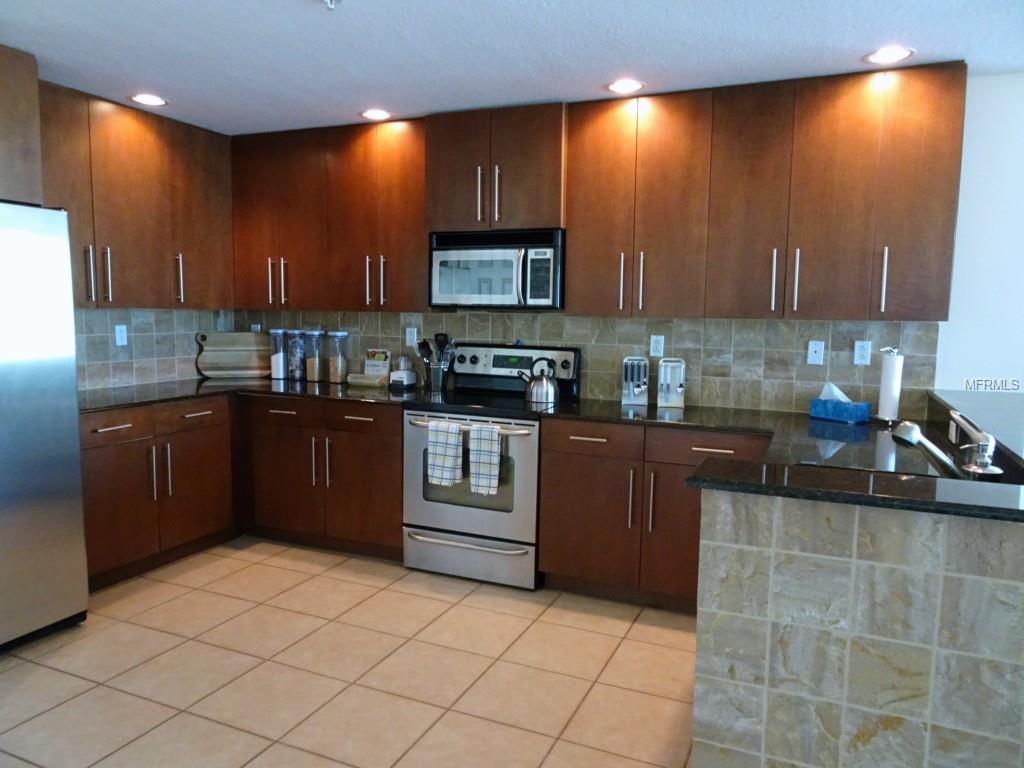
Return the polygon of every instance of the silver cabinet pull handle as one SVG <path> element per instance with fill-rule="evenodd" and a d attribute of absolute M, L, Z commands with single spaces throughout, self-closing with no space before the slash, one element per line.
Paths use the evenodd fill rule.
<path fill-rule="evenodd" d="M 714 448 L 708 447 L 692 446 L 690 451 L 696 452 L 714 454 L 731 455 L 735 454 L 735 449 Z"/>
<path fill-rule="evenodd" d="M 87 300 L 91 302 L 96 301 L 96 278 L 94 249 L 92 243 L 85 248 L 88 277 Z"/>
<path fill-rule="evenodd" d="M 330 454 L 331 448 L 331 442 L 330 438 L 325 438 L 325 488 L 331 488 L 331 458 Z"/>
<path fill-rule="evenodd" d="M 450 541 L 427 536 L 410 531 L 407 531 L 407 536 L 414 541 L 425 543 L 435 544 L 449 547 L 509 556 L 524 556 L 529 554 L 530 550 L 525 548 L 505 549 L 490 547 L 455 541 Z"/>
<path fill-rule="evenodd" d="M 286 270 L 287 260 L 283 256 L 280 260 L 280 302 L 283 306 L 287 302 L 286 287 Z"/>
<path fill-rule="evenodd" d="M 155 444 L 150 447 L 151 461 L 151 476 L 152 490 L 151 501 L 158 501 L 157 481 L 157 448 Z"/>
<path fill-rule="evenodd" d="M 629 492 L 628 497 L 628 505 L 627 528 L 631 530 L 633 519 L 633 503 L 634 491 L 635 469 L 631 468 L 630 471 Z"/>
<path fill-rule="evenodd" d="M 569 437 L 569 441 L 576 441 L 592 443 L 608 443 L 608 438 L 571 435 Z"/>
<path fill-rule="evenodd" d="M 654 500 L 655 488 L 655 472 L 650 472 L 650 492 L 648 510 L 648 531 L 649 533 L 653 532 Z"/>
<path fill-rule="evenodd" d="M 511 436 L 528 436 L 532 434 L 534 430 L 526 429 L 499 429 L 499 435 L 508 437 Z M 410 419 L 407 423 L 411 426 L 421 428 L 428 428 L 430 423 L 428 420 L 414 419 Z M 472 428 L 471 424 L 460 425 L 460 432 L 470 432 Z"/>
<path fill-rule="evenodd" d="M 619 296 L 618 307 L 620 311 L 624 309 L 624 252 L 620 252 L 620 263 L 619 286 Z"/>
<path fill-rule="evenodd" d="M 795 263 L 794 286 L 794 292 L 792 309 L 795 313 L 798 309 L 799 286 L 800 282 L 800 269 L 801 255 L 800 248 L 795 248 Z"/>
<path fill-rule="evenodd" d="M 268 257 L 267 261 L 268 275 L 268 304 L 273 305 L 274 301 L 273 286 L 273 259 Z"/>
<path fill-rule="evenodd" d="M 772 265 L 771 280 L 770 303 L 770 312 L 776 312 L 776 296 L 777 274 L 777 267 L 778 249 L 773 247 L 772 252 Z"/>
<path fill-rule="evenodd" d="M 312 482 L 313 487 L 317 487 L 317 470 L 316 466 L 317 450 L 317 439 L 314 435 L 311 439 L 311 460 Z"/>
<path fill-rule="evenodd" d="M 883 261 L 881 283 L 880 308 L 880 312 L 883 313 L 886 311 L 887 287 L 888 268 L 889 258 L 889 247 L 885 246 L 883 249 Z"/>
<path fill-rule="evenodd" d="M 183 253 L 178 253 L 175 258 L 177 263 L 178 271 L 178 285 L 179 291 L 177 296 L 175 297 L 179 303 L 183 304 L 185 300 Z"/>
<path fill-rule="evenodd" d="M 212 415 L 214 411 L 210 410 L 205 410 L 205 411 L 183 414 L 182 418 L 186 419 L 190 419 Z"/>
<path fill-rule="evenodd" d="M 638 310 L 643 310 L 644 292 L 644 279 L 645 253 L 641 249 L 639 256 L 640 256 L 639 285 Z"/>
<path fill-rule="evenodd" d="M 364 422 L 374 422 L 376 418 L 372 417 L 355 416 L 349 415 L 345 415 L 343 418 L 346 420 Z"/>
<path fill-rule="evenodd" d="M 297 411 L 289 410 L 269 409 L 268 413 L 272 414 L 281 415 L 288 415 L 293 416 L 297 415 Z"/>
<path fill-rule="evenodd" d="M 365 258 L 365 302 L 367 306 L 371 305 L 371 275 L 370 277 L 372 259 L 368 254 Z"/>
<path fill-rule="evenodd" d="M 110 432 L 123 430 L 131 428 L 134 425 L 131 423 L 125 423 L 125 424 L 93 429 L 92 432 L 98 434 Z"/>
<path fill-rule="evenodd" d="M 494 221 L 496 222 L 500 221 L 500 180 L 501 172 L 500 165 L 495 164 L 494 169 L 495 190 L 494 191 Z"/>
<path fill-rule="evenodd" d="M 168 497 L 173 496 L 173 483 L 172 460 L 172 447 L 170 442 L 165 444 L 166 471 L 167 475 L 167 493 Z"/>
<path fill-rule="evenodd" d="M 105 250 L 106 275 L 107 289 L 105 298 L 107 302 L 112 302 L 113 297 L 112 280 L 112 253 L 111 249 L 108 245 Z"/>
<path fill-rule="evenodd" d="M 385 302 L 385 264 L 386 260 L 382 253 L 379 257 L 379 300 L 381 307 Z"/>
<path fill-rule="evenodd" d="M 476 170 L 476 222 L 483 222 L 483 215 L 482 182 L 483 169 L 481 165 L 477 165 Z"/>

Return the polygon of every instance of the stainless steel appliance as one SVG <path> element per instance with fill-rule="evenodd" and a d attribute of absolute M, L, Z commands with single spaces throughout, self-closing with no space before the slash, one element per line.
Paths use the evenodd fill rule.
<path fill-rule="evenodd" d="M 534 362 L 546 357 L 554 362 L 554 380 L 562 401 L 571 403 L 579 397 L 580 373 L 580 352 L 578 348 L 528 348 L 494 344 L 459 345 L 451 370 L 451 390 L 429 403 L 415 405 L 404 413 L 404 558 L 406 566 L 533 589 L 536 581 L 537 511 L 539 460 L 539 414 L 555 406 L 528 403 L 524 398 L 526 385 L 518 375 L 531 370 Z M 451 486 L 430 484 L 427 469 L 429 427 L 436 420 L 458 425 L 464 437 L 462 452 L 462 479 Z M 467 434 L 475 424 L 495 425 L 499 430 L 500 448 L 497 494 L 485 495 L 472 491 Z"/>
<path fill-rule="evenodd" d="M 685 361 L 680 358 L 662 358 L 659 362 L 658 367 L 657 408 L 683 408 L 685 401 Z"/>
<path fill-rule="evenodd" d="M 548 358 L 536 358 L 531 367 L 532 376 L 525 373 L 519 373 L 520 378 L 527 383 L 525 396 L 528 403 L 543 405 L 555 405 L 558 401 L 559 392 L 555 377 L 557 372 L 556 362 Z M 537 364 L 543 364 L 540 373 L 535 372 Z"/>
<path fill-rule="evenodd" d="M 85 615 L 88 596 L 82 511 L 75 339 L 67 216 L 66 212 L 10 203 L 0 203 L 0 267 L 10 287 L 0 305 L 0 326 L 8 330 L 0 349 L 0 568 L 0 645 L 60 622 L 80 621 Z"/>
<path fill-rule="evenodd" d="M 432 233 L 430 237 L 430 305 L 437 307 L 474 307 L 544 309 L 561 309 L 564 303 L 563 273 L 565 233 L 563 229 L 445 233 Z"/>
<path fill-rule="evenodd" d="M 621 404 L 629 406 L 648 405 L 649 373 L 649 363 L 647 357 L 637 356 L 626 356 L 623 361 L 622 385 Z"/>

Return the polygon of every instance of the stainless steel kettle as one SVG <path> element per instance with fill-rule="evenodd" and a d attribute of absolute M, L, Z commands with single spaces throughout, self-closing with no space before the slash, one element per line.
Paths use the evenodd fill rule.
<path fill-rule="evenodd" d="M 533 404 L 552 405 L 558 403 L 559 390 L 555 375 L 557 368 L 555 361 L 550 358 L 537 358 L 531 367 L 531 377 L 519 370 L 518 375 L 527 383 L 526 390 L 526 401 Z M 550 375 L 547 370 L 542 370 L 540 374 L 534 373 L 538 363 L 546 363 L 550 368 Z"/>

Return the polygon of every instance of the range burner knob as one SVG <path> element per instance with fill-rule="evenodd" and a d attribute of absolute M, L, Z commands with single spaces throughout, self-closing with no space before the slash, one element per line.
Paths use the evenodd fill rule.
<path fill-rule="evenodd" d="M 570 361 L 567 359 L 563 359 L 560 365 L 560 367 L 564 370 L 569 370 L 571 366 Z"/>
<path fill-rule="evenodd" d="M 457 362 L 461 364 L 465 364 L 466 360 L 466 356 L 464 354 L 460 354 L 457 358 Z"/>
<path fill-rule="evenodd" d="M 469 361 L 472 365 L 476 365 L 480 362 L 480 358 L 476 355 L 475 354 L 471 356 Z"/>

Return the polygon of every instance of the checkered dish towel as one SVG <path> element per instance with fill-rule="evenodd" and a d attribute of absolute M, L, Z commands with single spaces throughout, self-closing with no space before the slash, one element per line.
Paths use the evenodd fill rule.
<path fill-rule="evenodd" d="M 470 469 L 471 491 L 478 494 L 487 495 L 496 495 L 498 486 L 501 452 L 500 427 L 493 425 L 475 425 L 471 427 L 469 442 L 470 454 Z"/>
<path fill-rule="evenodd" d="M 463 445 L 462 432 L 459 425 L 455 423 L 431 420 L 429 424 L 428 431 L 427 458 L 427 479 L 430 484 L 444 486 L 452 486 L 462 481 L 462 449 Z"/>

